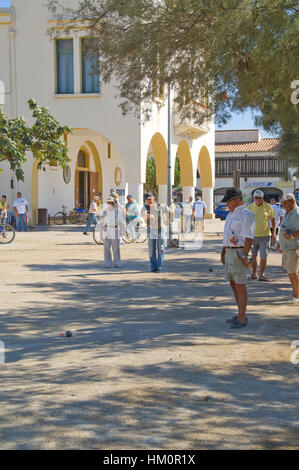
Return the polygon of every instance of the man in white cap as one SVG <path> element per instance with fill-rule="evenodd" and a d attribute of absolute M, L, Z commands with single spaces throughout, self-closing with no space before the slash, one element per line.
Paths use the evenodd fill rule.
<path fill-rule="evenodd" d="M 115 267 L 121 267 L 120 246 L 121 227 L 123 223 L 124 219 L 124 211 L 122 207 L 118 205 L 117 199 L 113 196 L 107 198 L 107 203 L 103 209 L 100 213 L 101 219 L 101 232 L 103 240 L 104 248 L 104 261 L 105 267 L 109 268 L 113 266 L 113 263 Z M 113 253 L 113 262 L 112 261 L 111 248 Z"/>
<path fill-rule="evenodd" d="M 298 274 L 299 264 L 299 210 L 294 195 L 290 193 L 285 195 L 282 200 L 282 205 L 286 212 L 286 214 L 280 226 L 278 250 L 281 250 L 282 254 L 282 265 L 288 273 L 293 290 L 293 296 L 288 301 L 288 303 L 299 304 L 299 278 Z"/>
<path fill-rule="evenodd" d="M 204 222 L 206 211 L 206 207 L 205 203 L 200 199 L 202 198 L 198 196 L 193 204 L 193 215 L 195 222 L 195 230 L 198 234 L 200 226 L 201 224 L 201 232 L 204 232 Z"/>
<path fill-rule="evenodd" d="M 274 210 L 272 206 L 264 201 L 264 193 L 260 190 L 256 190 L 254 193 L 254 202 L 247 207 L 255 216 L 255 235 L 252 250 L 252 274 L 249 279 L 258 279 L 261 281 L 272 281 L 265 276 L 265 272 L 271 234 L 270 225 L 270 220 L 272 223 L 272 234 L 271 245 L 274 245 L 276 241 L 276 222 Z M 257 255 L 259 250 L 260 252 L 260 269 L 259 278 L 257 276 Z"/>

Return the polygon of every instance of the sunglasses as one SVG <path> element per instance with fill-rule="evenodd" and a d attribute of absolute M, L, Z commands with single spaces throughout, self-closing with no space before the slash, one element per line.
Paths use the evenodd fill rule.
<path fill-rule="evenodd" d="M 254 199 L 263 199 L 263 197 L 261 197 L 255 196 Z"/>

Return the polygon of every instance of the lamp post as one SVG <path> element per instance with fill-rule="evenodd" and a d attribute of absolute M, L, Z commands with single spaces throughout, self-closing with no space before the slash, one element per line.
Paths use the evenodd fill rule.
<path fill-rule="evenodd" d="M 168 144 L 168 170 L 167 193 L 167 203 L 169 210 L 171 207 L 172 196 L 171 167 L 171 91 L 173 87 L 173 86 L 170 81 L 169 83 L 168 81 Z M 172 227 L 171 212 L 169 215 L 169 241 L 168 246 L 171 247 L 172 237 Z"/>

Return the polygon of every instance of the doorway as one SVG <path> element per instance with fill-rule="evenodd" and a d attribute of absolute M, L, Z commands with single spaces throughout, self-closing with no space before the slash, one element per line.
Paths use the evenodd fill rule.
<path fill-rule="evenodd" d="M 89 160 L 94 158 L 85 150 L 81 149 L 78 154 L 77 160 L 75 180 L 75 207 L 88 210 L 89 206 L 95 195 L 98 195 L 99 191 L 101 191 L 101 188 L 99 188 L 99 173 L 97 170 L 96 164 L 93 160 L 91 161 Z"/>

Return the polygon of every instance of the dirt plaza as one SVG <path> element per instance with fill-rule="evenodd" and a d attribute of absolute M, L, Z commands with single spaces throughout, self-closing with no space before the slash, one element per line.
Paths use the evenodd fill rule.
<path fill-rule="evenodd" d="M 0 340 L 5 344 L 5 363 L 0 365 L 1 388 L 0 449 L 295 449 L 299 447 L 299 365 L 291 361 L 293 341 L 299 340 L 298 306 L 285 304 L 284 299 L 291 293 L 287 277 L 280 265 L 280 254 L 270 253 L 267 274 L 273 279 L 272 283 L 249 281 L 248 327 L 233 331 L 224 321 L 237 311 L 230 288 L 223 280 L 223 268 L 219 260 L 223 225 L 209 222 L 202 250 L 171 249 L 166 251 L 164 273 L 149 273 L 147 244 L 121 245 L 121 251 L 124 264 L 122 268 L 105 269 L 103 263 L 103 247 L 93 243 L 92 235 L 84 238 L 79 230 L 55 229 L 16 234 L 16 239 L 11 245 L 1 246 L 1 281 Z M 60 336 L 67 330 L 73 330 L 73 337 Z"/>

